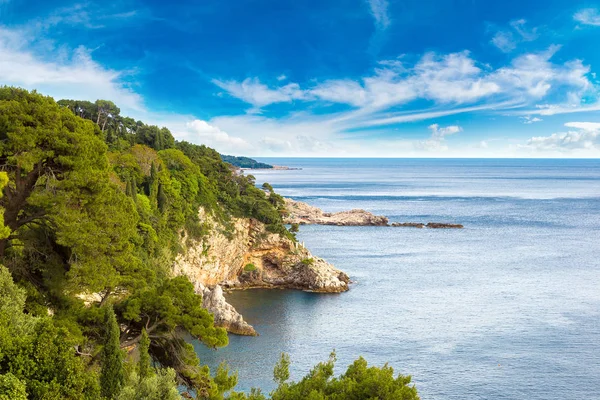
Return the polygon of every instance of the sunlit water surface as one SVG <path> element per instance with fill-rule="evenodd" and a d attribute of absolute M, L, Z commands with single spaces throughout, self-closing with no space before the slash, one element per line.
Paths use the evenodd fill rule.
<path fill-rule="evenodd" d="M 390 217 L 390 221 L 453 222 L 465 224 L 464 230 L 438 230 L 406 228 L 303 226 L 298 237 L 314 252 L 348 273 L 355 283 L 349 292 L 339 295 L 322 295 L 285 290 L 233 292 L 226 297 L 260 333 L 259 337 L 230 336 L 230 346 L 213 352 L 195 343 L 202 362 L 214 367 L 224 360 L 239 373 L 239 390 L 247 390 L 252 386 L 273 389 L 272 370 L 281 352 L 290 353 L 293 379 L 301 378 L 318 361 L 325 360 L 333 348 L 337 351 L 339 373 L 360 354 L 376 366 L 389 362 L 397 372 L 412 375 L 423 399 L 600 399 L 600 160 L 410 160 L 334 159 L 263 159 L 268 162 L 302 168 L 295 171 L 253 171 L 258 184 L 268 180 L 279 193 L 333 211 L 361 208 Z"/>

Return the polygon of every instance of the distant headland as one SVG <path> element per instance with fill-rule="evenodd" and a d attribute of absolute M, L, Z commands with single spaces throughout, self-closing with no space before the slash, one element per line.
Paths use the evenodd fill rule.
<path fill-rule="evenodd" d="M 285 166 L 272 165 L 258 161 L 248 157 L 226 155 L 220 154 L 223 161 L 241 169 L 262 169 L 285 170 L 301 170 L 301 168 L 297 168 Z"/>

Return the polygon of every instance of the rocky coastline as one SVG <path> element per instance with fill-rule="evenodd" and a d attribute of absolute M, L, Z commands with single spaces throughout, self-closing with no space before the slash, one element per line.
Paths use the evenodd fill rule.
<path fill-rule="evenodd" d="M 258 288 L 281 289 L 293 289 L 319 293 L 340 293 L 348 290 L 350 281 L 348 276 L 323 259 L 315 256 L 301 244 L 279 234 L 269 232 L 264 224 L 250 218 L 233 218 L 226 224 L 218 220 L 211 214 L 200 208 L 198 216 L 209 232 L 201 240 L 190 240 L 184 232 L 180 243 L 185 251 L 176 258 L 173 268 L 174 275 L 186 275 L 195 286 L 196 293 L 203 296 L 203 306 L 213 314 L 216 325 L 224 328 L 230 333 L 253 336 L 259 333 L 225 300 L 224 291 Z M 441 229 L 446 228 L 463 228 L 461 224 L 406 222 L 389 222 L 388 217 L 375 215 L 365 210 L 357 209 L 332 213 L 324 212 L 320 209 L 305 203 L 286 198 L 285 203 L 287 214 L 283 222 L 290 224 L 310 225 L 407 227 Z"/>
<path fill-rule="evenodd" d="M 174 275 L 185 275 L 194 283 L 196 292 L 203 296 L 203 305 L 215 316 L 215 325 L 223 327 L 232 333 L 246 335 L 256 335 L 254 328 L 245 322 L 240 314 L 228 303 L 223 295 L 223 290 L 233 290 L 253 288 L 280 288 L 295 289 L 319 293 L 340 293 L 348 290 L 350 281 L 348 276 L 323 259 L 315 256 L 301 244 L 281 235 L 269 232 L 264 224 L 250 218 L 234 218 L 226 225 L 218 221 L 210 214 L 201 209 L 198 216 L 205 225 L 209 233 L 200 240 L 188 240 L 184 232 L 181 242 L 185 251 L 176 258 L 173 268 Z"/>
<path fill-rule="evenodd" d="M 311 225 L 355 226 L 379 226 L 402 227 L 424 228 L 437 229 L 460 229 L 464 227 L 462 224 L 434 222 L 421 223 L 423 222 L 394 222 L 390 223 L 388 218 L 384 216 L 378 216 L 368 211 L 361 209 L 356 209 L 331 213 L 325 212 L 319 208 L 303 202 L 293 200 L 289 198 L 285 198 L 285 203 L 287 214 L 283 221 L 288 224 Z"/>

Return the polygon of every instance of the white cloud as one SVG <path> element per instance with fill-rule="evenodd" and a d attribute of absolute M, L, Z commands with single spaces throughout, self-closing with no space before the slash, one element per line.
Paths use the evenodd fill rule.
<path fill-rule="evenodd" d="M 570 122 L 563 124 L 567 127 L 569 127 L 579 129 L 586 131 L 592 131 L 590 132 L 600 131 L 600 123 L 596 122 Z"/>
<path fill-rule="evenodd" d="M 523 123 L 526 124 L 532 124 L 534 123 L 543 121 L 541 118 L 537 117 L 533 117 L 527 115 L 520 118 L 523 119 Z"/>
<path fill-rule="evenodd" d="M 223 131 L 219 127 L 214 126 L 203 120 L 196 119 L 186 124 L 187 132 L 178 134 L 178 138 L 184 138 L 194 143 L 201 143 L 213 147 L 221 152 L 237 152 L 251 149 L 252 147 L 247 141 L 239 137 L 234 137 Z"/>
<path fill-rule="evenodd" d="M 445 137 L 449 135 L 455 134 L 462 131 L 461 127 L 454 125 L 445 127 L 441 127 L 437 124 L 433 124 L 427 127 L 431 132 L 431 136 L 428 140 L 420 141 L 415 143 L 415 148 L 417 149 L 436 152 L 440 152 L 447 151 L 448 148 L 445 142 Z"/>
<path fill-rule="evenodd" d="M 555 133 L 548 136 L 539 136 L 530 138 L 525 145 L 519 146 L 523 149 L 532 150 L 536 152 L 573 155 L 600 156 L 600 123 L 592 122 L 569 122 L 564 125 L 573 129 L 566 132 Z"/>
<path fill-rule="evenodd" d="M 305 94 L 296 83 L 292 83 L 273 89 L 264 84 L 257 78 L 248 78 L 241 82 L 231 80 L 227 81 L 222 81 L 214 78 L 212 82 L 233 96 L 242 100 L 259 108 L 271 104 L 283 102 L 288 102 L 305 98 Z"/>
<path fill-rule="evenodd" d="M 383 29 L 387 28 L 390 24 L 390 19 L 388 13 L 388 0 L 368 0 L 369 5 L 370 7 L 371 13 L 375 21 L 375 24 L 378 29 Z"/>
<path fill-rule="evenodd" d="M 526 26 L 527 21 L 524 19 L 515 20 L 510 22 L 511 27 L 519 34 L 523 41 L 532 41 L 536 40 L 539 36 L 538 32 L 538 28 L 536 27 L 529 29 Z"/>
<path fill-rule="evenodd" d="M 518 45 L 523 42 L 530 42 L 535 40 L 539 37 L 538 28 L 527 28 L 526 25 L 527 21 L 523 19 L 511 21 L 508 28 L 497 31 L 490 42 L 504 53 L 509 53 L 516 49 Z"/>
<path fill-rule="evenodd" d="M 561 65 L 552 63 L 551 59 L 561 47 L 554 45 L 542 52 L 525 54 L 514 59 L 510 66 L 501 68 L 494 72 L 491 78 L 507 91 L 513 90 L 513 94 L 520 94 L 535 99 L 540 99 L 547 95 L 552 88 L 561 88 L 562 92 L 567 87 L 581 94 L 593 86 L 587 77 L 590 70 L 589 66 L 584 66 L 581 60 L 572 60 Z"/>
<path fill-rule="evenodd" d="M 231 95 L 259 108 L 271 104 L 298 100 L 315 102 L 320 101 L 347 104 L 361 110 L 363 114 L 371 113 L 406 104 L 419 99 L 429 100 L 439 105 L 450 106 L 475 103 L 495 99 L 496 103 L 525 104 L 541 99 L 552 93 L 565 98 L 568 103 L 580 106 L 584 95 L 597 91 L 588 78 L 590 67 L 583 64 L 581 60 L 572 60 L 560 65 L 551 61 L 560 46 L 550 46 L 546 51 L 524 54 L 513 59 L 509 65 L 495 70 L 487 66 L 480 66 L 467 51 L 442 55 L 427 52 L 413 65 L 396 60 L 383 60 L 373 74 L 359 80 L 349 79 L 333 79 L 314 84 L 304 89 L 297 82 L 270 88 L 257 78 L 249 78 L 241 82 L 214 80 L 216 84 Z"/>
<path fill-rule="evenodd" d="M 498 31 L 494 36 L 491 41 L 495 46 L 503 52 L 508 53 L 512 51 L 516 48 L 516 42 L 514 37 L 511 32 L 503 31 Z"/>
<path fill-rule="evenodd" d="M 287 76 L 284 74 L 279 75 L 276 79 L 279 81 L 282 81 L 287 79 Z"/>
<path fill-rule="evenodd" d="M 579 22 L 585 25 L 600 26 L 600 13 L 597 9 L 591 8 L 586 8 L 588 9 L 583 9 L 575 13 L 573 17 L 575 21 Z"/>
<path fill-rule="evenodd" d="M 20 30 L 11 30 L 0 27 L 0 83 L 10 85 L 23 87 L 27 89 L 35 89 L 59 99 L 64 98 L 73 98 L 94 101 L 98 99 L 110 99 L 125 110 L 140 111 L 144 110 L 141 97 L 128 87 L 123 79 L 127 75 L 123 72 L 107 69 L 93 60 L 89 51 L 85 47 L 80 47 L 70 52 L 65 52 L 63 56 L 54 56 L 52 62 L 34 53 L 30 50 L 32 43 L 28 32 Z"/>

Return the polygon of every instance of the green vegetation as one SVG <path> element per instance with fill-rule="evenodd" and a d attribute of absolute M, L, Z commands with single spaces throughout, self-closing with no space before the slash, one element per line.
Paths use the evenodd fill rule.
<path fill-rule="evenodd" d="M 257 268 L 254 264 L 250 263 L 249 263 L 244 266 L 244 271 L 247 272 L 251 272 L 256 270 Z"/>
<path fill-rule="evenodd" d="M 315 260 L 312 258 L 306 258 L 301 260 L 301 263 L 306 266 L 310 266 L 314 264 Z"/>
<path fill-rule="evenodd" d="M 281 358 L 274 368 L 274 380 L 278 384 L 277 388 L 270 393 L 269 397 L 264 396 L 259 389 L 255 389 L 244 399 L 253 400 L 302 400 L 306 399 L 323 400 L 366 399 L 391 400 L 418 400 L 419 396 L 415 387 L 411 384 L 411 377 L 399 375 L 395 378 L 393 369 L 387 365 L 381 368 L 368 366 L 367 362 L 361 357 L 348 367 L 345 373 L 337 378 L 333 376 L 334 367 L 336 358 L 333 352 L 328 361 L 315 366 L 312 371 L 298 382 L 289 382 L 290 376 L 289 372 L 290 360 L 286 354 L 282 354 Z"/>
<path fill-rule="evenodd" d="M 239 168 L 260 169 L 272 169 L 273 166 L 265 163 L 259 162 L 251 158 L 245 157 L 226 155 L 221 155 L 222 160 L 234 166 Z"/>
<path fill-rule="evenodd" d="M 0 86 L 0 190 L 0 291 L 0 399 L 180 399 L 178 385 L 183 385 L 199 399 L 241 399 L 261 396 L 258 390 L 248 396 L 232 392 L 238 377 L 223 366 L 213 372 L 201 365 L 192 346 L 183 339 L 189 334 L 211 348 L 228 345 L 226 330 L 217 327 L 187 277 L 171 277 L 170 270 L 176 256 L 183 250 L 182 236 L 195 241 L 209 232 L 197 215 L 200 206 L 227 225 L 232 217 L 252 217 L 266 224 L 269 230 L 293 238 L 282 222 L 285 201 L 268 186 L 263 190 L 256 187 L 254 177 L 237 174 L 215 150 L 199 145 L 175 141 L 169 130 L 121 116 L 119 108 L 110 101 L 53 100 L 38 93 Z M 296 387 L 285 379 L 285 366 L 280 366 L 281 387 Z"/>

